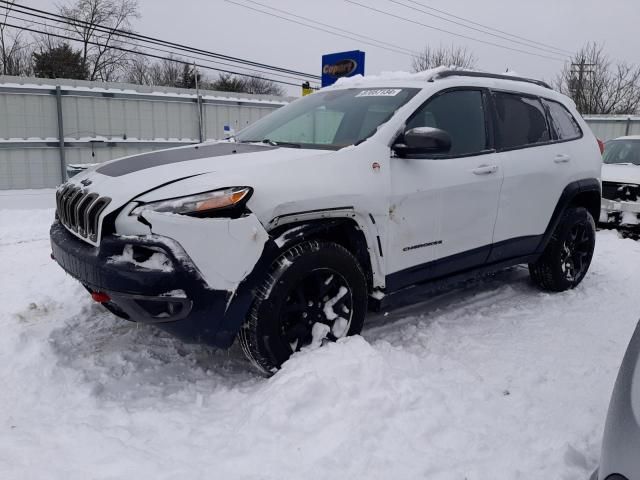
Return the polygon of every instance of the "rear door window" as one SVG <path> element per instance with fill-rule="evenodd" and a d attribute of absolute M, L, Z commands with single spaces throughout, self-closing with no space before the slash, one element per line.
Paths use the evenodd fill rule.
<path fill-rule="evenodd" d="M 581 137 L 582 132 L 576 120 L 566 108 L 560 103 L 553 101 L 544 99 L 543 101 L 549 110 L 552 125 L 557 140 L 569 140 Z"/>
<path fill-rule="evenodd" d="M 551 138 L 545 111 L 539 99 L 512 93 L 495 92 L 494 97 L 496 112 L 496 130 L 497 144 L 500 149 L 508 149 L 519 148 L 549 142 Z"/>

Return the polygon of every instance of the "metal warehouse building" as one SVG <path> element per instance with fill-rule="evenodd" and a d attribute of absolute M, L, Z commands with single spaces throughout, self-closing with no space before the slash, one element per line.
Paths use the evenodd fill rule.
<path fill-rule="evenodd" d="M 596 137 L 604 141 L 616 138 L 621 136 L 634 135 L 640 135 L 640 115 L 590 115 L 583 118 L 588 123 Z"/>
<path fill-rule="evenodd" d="M 238 130 L 291 101 L 291 98 L 209 91 L 201 90 L 197 96 L 194 90 L 160 87 L 147 87 L 127 84 L 27 78 L 0 76 L 0 189 L 18 189 L 54 187 L 62 182 L 68 164 L 103 162 L 110 159 L 158 149 L 194 143 L 204 140 L 223 138 L 225 125 Z"/>

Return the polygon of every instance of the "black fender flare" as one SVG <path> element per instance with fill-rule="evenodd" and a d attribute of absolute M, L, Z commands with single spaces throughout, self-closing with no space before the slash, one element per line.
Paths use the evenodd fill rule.
<path fill-rule="evenodd" d="M 537 254 L 542 254 L 550 240 L 560 221 L 565 211 L 572 206 L 582 206 L 588 209 L 596 222 L 597 222 L 600 210 L 601 189 L 601 185 L 599 180 L 595 178 L 588 178 L 569 183 L 564 189 L 557 203 L 551 218 L 536 251 Z"/>

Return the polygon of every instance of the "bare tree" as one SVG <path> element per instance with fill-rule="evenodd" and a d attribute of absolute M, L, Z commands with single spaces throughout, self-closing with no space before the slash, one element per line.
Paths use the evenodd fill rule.
<path fill-rule="evenodd" d="M 413 57 L 412 64 L 412 71 L 417 72 L 426 70 L 441 66 L 453 66 L 461 68 L 475 68 L 477 61 L 477 57 L 465 47 L 456 47 L 452 45 L 448 47 L 440 46 L 436 48 L 427 45 L 419 55 Z"/>
<path fill-rule="evenodd" d="M 219 91 L 232 92 L 243 92 L 244 87 L 244 83 L 240 77 L 236 76 L 226 73 L 221 73 L 216 80 L 209 85 L 211 89 Z"/>
<path fill-rule="evenodd" d="M 174 60 L 172 56 L 167 59 L 153 63 L 149 66 L 148 75 L 148 85 L 176 87 L 180 86 L 183 68 L 183 63 Z"/>
<path fill-rule="evenodd" d="M 138 55 L 131 58 L 127 66 L 125 79 L 129 82 L 142 85 L 165 86 L 193 89 L 196 85 L 196 74 L 198 83 L 204 87 L 208 83 L 203 75 L 197 72 L 189 62 L 179 57 L 170 56 L 166 59 L 151 63 L 142 55 Z"/>
<path fill-rule="evenodd" d="M 218 76 L 218 78 L 208 86 L 212 89 L 220 91 L 237 92 L 253 94 L 261 94 L 282 96 L 285 92 L 279 85 L 272 81 L 261 77 L 250 77 L 234 75 L 223 73 Z"/>
<path fill-rule="evenodd" d="M 255 77 L 244 77 L 245 81 L 245 92 L 252 94 L 261 94 L 268 95 L 283 96 L 285 92 L 281 86 L 274 82 L 270 80 L 263 78 L 253 76 Z"/>
<path fill-rule="evenodd" d="M 89 80 L 101 80 L 106 81 L 115 80 L 124 70 L 131 57 L 131 53 L 113 48 L 122 45 L 122 36 L 118 31 L 129 31 L 131 27 L 131 21 L 139 17 L 138 0 L 74 0 L 73 4 L 59 7 L 60 14 L 71 19 L 72 23 L 73 34 L 81 44 L 82 60 L 83 66 L 89 73 Z"/>
<path fill-rule="evenodd" d="M 249 77 L 222 73 L 213 81 L 208 80 L 204 75 L 194 70 L 192 65 L 185 59 L 171 56 L 160 61 L 150 62 L 142 55 L 131 57 L 128 65 L 125 77 L 126 81 L 137 84 L 155 86 L 164 86 L 184 88 L 195 88 L 195 79 L 197 75 L 200 88 L 222 91 L 255 94 L 276 95 L 281 96 L 285 94 L 284 90 L 273 81 L 259 77 Z"/>
<path fill-rule="evenodd" d="M 136 55 L 129 59 L 124 79 L 126 82 L 141 85 L 150 85 L 150 64 L 146 57 L 142 55 Z"/>
<path fill-rule="evenodd" d="M 31 65 L 32 46 L 21 38 L 25 30 L 15 29 L 6 24 L 15 0 L 5 5 L 4 15 L 0 19 L 0 73 L 7 75 L 26 75 L 30 74 L 32 70 Z"/>
<path fill-rule="evenodd" d="M 640 105 L 640 66 L 621 62 L 613 63 L 605 53 L 602 45 L 592 42 L 582 47 L 565 66 L 556 79 L 555 86 L 559 91 L 569 96 L 575 101 L 578 111 L 583 114 L 629 114 L 638 112 Z"/>

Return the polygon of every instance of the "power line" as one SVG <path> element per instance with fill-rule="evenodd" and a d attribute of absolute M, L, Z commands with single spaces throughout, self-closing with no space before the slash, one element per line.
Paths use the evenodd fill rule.
<path fill-rule="evenodd" d="M 223 62 L 183 53 L 178 53 L 181 57 L 189 58 L 195 60 L 206 62 L 209 64 L 220 65 L 238 68 L 242 68 L 242 70 L 261 74 L 268 74 L 274 76 L 296 80 L 302 80 L 292 76 L 275 72 L 269 72 Z M 119 44 L 129 45 L 172 55 L 178 54 L 172 51 L 140 44 L 132 41 L 129 42 L 118 37 L 117 39 Z M 3 17 L 21 21 L 46 27 L 51 27 L 52 25 L 27 18 L 20 17 L 13 15 L 3 15 Z M 54 25 L 55 29 L 73 33 L 77 33 L 75 30 L 57 25 Z M 40 15 L 18 12 L 26 15 L 30 15 L 35 17 L 49 19 Z M 97 42 L 105 41 L 105 37 L 96 35 Z M 0 6 L 0 8 L 8 9 L 4 6 Z M 76 38 L 76 41 L 80 42 L 82 41 Z M 59 22 L 64 24 L 64 22 Z"/>
<path fill-rule="evenodd" d="M 434 14 L 416 7 L 408 5 L 396 0 L 386 0 L 394 4 L 402 6 L 406 8 L 414 10 L 439 19 L 483 34 L 488 35 L 514 43 L 556 55 L 564 55 L 564 51 L 555 48 L 551 49 L 534 45 L 528 42 L 526 43 L 522 41 L 513 39 L 506 36 L 486 31 L 472 26 L 466 25 L 461 22 L 449 19 L 443 16 Z"/>
<path fill-rule="evenodd" d="M 243 0 L 246 2 L 271 10 L 279 12 L 292 17 L 300 19 L 330 28 L 334 30 L 341 30 L 341 29 L 314 19 L 294 14 L 287 11 L 263 4 L 253 0 Z M 398 50 L 402 50 L 412 55 L 418 55 L 419 52 L 397 45 L 376 39 L 376 38 L 354 32 L 350 32 L 351 35 L 375 42 Z"/>
<path fill-rule="evenodd" d="M 251 6 L 240 3 L 230 0 L 224 0 L 225 2 L 233 4 L 255 12 L 257 12 L 287 21 L 293 23 L 334 35 L 356 41 L 396 53 L 412 57 L 415 55 L 403 50 L 399 50 L 379 45 L 345 34 L 334 32 L 314 25 L 310 25 L 288 18 L 269 12 L 251 7 Z"/>
<path fill-rule="evenodd" d="M 414 0 L 404 0 L 410 3 L 418 5 L 429 10 L 437 12 L 468 23 L 474 25 L 496 32 L 526 41 L 527 42 L 549 48 L 571 55 L 575 52 L 563 49 L 547 44 L 533 40 L 498 29 L 458 16 L 437 8 L 429 6 Z"/>
<path fill-rule="evenodd" d="M 563 62 L 566 60 L 558 57 L 553 57 L 523 50 L 472 37 L 465 35 L 453 32 L 408 18 L 401 16 L 382 10 L 359 3 L 353 0 L 344 0 L 344 1 L 375 12 L 411 23 L 435 30 L 469 40 L 521 53 L 542 58 Z"/>
<path fill-rule="evenodd" d="M 240 63 L 260 68 L 301 76 L 307 78 L 320 79 L 320 75 L 315 75 L 262 63 L 222 54 L 201 49 L 144 35 L 130 31 L 102 26 L 102 25 L 89 23 L 82 20 L 72 18 L 46 11 L 18 4 L 5 0 L 0 0 L 0 3 L 8 5 L 13 9 L 17 7 L 22 10 L 27 10 L 31 12 L 35 12 L 66 21 L 66 23 L 73 25 L 84 25 L 100 31 L 120 36 L 157 44 L 181 50 L 199 54 L 236 63 Z"/>
<path fill-rule="evenodd" d="M 170 61 L 176 63 L 227 73 L 234 75 L 238 75 L 256 79 L 267 80 L 278 83 L 299 87 L 301 83 L 295 83 L 269 78 L 262 77 L 253 75 L 249 75 L 234 71 L 212 67 L 207 65 L 197 64 L 194 62 L 189 62 L 175 58 L 165 57 L 149 53 L 144 53 L 131 49 L 115 46 L 108 46 L 108 48 L 125 52 L 137 54 L 152 58 Z M 24 26 L 19 26 L 11 24 L 5 22 L 4 25 L 9 27 L 16 28 L 31 32 L 55 37 L 77 42 L 77 38 L 70 37 L 62 35 L 44 31 L 32 29 Z M 91 41 L 86 42 L 92 45 L 105 47 L 106 45 Z"/>

